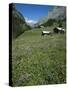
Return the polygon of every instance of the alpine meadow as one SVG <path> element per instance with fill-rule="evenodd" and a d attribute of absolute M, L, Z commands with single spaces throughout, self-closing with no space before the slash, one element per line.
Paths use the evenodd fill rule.
<path fill-rule="evenodd" d="M 64 6 L 57 6 L 43 5 L 25 4 L 13 3 L 12 6 L 12 72 L 12 79 L 11 77 L 12 82 L 12 86 L 26 86 L 41 85 L 58 84 L 62 84 L 66 83 L 66 7 Z"/>

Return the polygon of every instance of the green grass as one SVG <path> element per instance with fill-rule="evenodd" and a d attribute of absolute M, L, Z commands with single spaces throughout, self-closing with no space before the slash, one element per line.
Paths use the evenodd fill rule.
<path fill-rule="evenodd" d="M 20 86 L 33 85 L 37 85 L 54 84 L 61 84 L 66 82 L 66 45 L 65 45 L 66 43 L 65 36 L 66 38 L 65 34 L 57 34 L 41 36 L 41 31 L 43 30 L 39 29 L 35 29 L 33 30 L 27 31 L 23 34 L 19 36 L 19 37 L 12 41 L 12 76 L 13 86 Z M 49 30 L 50 30 L 50 28 L 46 28 Z"/>

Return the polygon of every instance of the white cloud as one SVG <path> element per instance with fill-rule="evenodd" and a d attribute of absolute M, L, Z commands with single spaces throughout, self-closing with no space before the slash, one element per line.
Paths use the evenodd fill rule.
<path fill-rule="evenodd" d="M 37 22 L 37 21 L 29 19 L 26 17 L 25 18 L 26 23 L 31 24 L 36 24 Z"/>

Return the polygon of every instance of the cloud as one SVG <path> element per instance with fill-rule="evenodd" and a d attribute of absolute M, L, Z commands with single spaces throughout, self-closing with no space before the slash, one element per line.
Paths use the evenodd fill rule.
<path fill-rule="evenodd" d="M 29 19 L 26 17 L 25 18 L 26 23 L 31 24 L 36 24 L 37 22 L 37 21 Z"/>

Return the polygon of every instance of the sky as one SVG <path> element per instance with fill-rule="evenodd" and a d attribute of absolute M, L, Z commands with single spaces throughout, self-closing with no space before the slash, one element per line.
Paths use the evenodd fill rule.
<path fill-rule="evenodd" d="M 33 23 L 31 22 L 35 23 L 42 18 L 48 15 L 49 14 L 47 13 L 53 9 L 53 6 L 44 5 L 40 5 L 28 4 L 18 4 L 17 2 L 16 7 L 16 9 L 23 15 L 26 21 L 26 22 Z"/>

